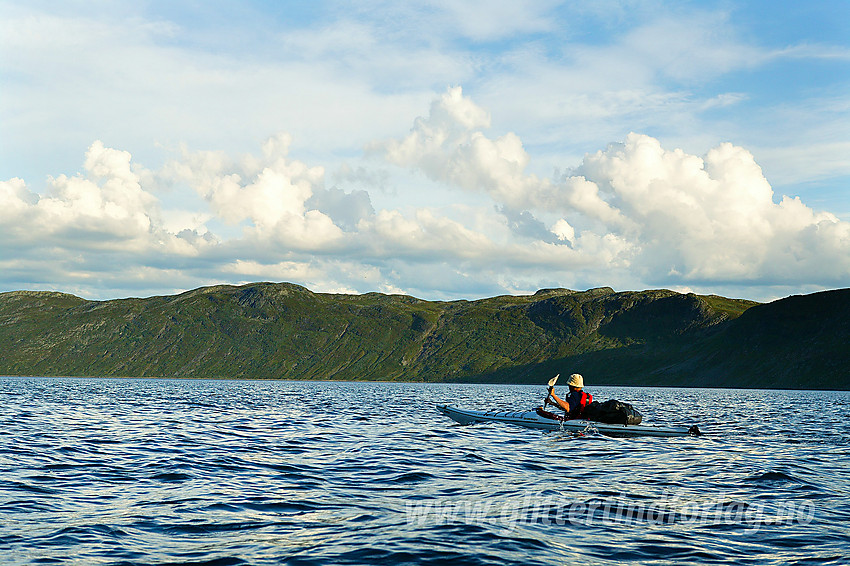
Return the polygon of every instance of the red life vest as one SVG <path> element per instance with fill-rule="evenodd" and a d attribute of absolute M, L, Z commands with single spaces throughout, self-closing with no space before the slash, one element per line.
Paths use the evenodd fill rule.
<path fill-rule="evenodd" d="M 571 391 L 566 400 L 570 406 L 570 418 L 580 418 L 586 406 L 592 402 L 592 395 L 583 391 Z"/>

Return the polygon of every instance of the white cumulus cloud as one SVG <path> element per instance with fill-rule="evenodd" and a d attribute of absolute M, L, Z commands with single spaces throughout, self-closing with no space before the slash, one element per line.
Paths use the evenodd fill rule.
<path fill-rule="evenodd" d="M 490 134 L 491 115 L 454 86 L 434 100 L 428 116 L 416 118 L 408 134 L 369 145 L 368 158 L 346 167 L 357 175 L 342 175 L 329 187 L 324 168 L 290 156 L 292 138 L 284 133 L 269 138 L 255 155 L 232 156 L 223 152 L 184 150 L 159 169 L 150 170 L 135 162 L 129 152 L 94 142 L 86 153 L 81 172 L 49 179 L 41 192 L 17 177 L 0 183 L 0 267 L 7 287 L 59 288 L 93 296 L 136 289 L 162 292 L 204 284 L 269 279 L 290 280 L 318 290 L 398 290 L 430 298 L 485 295 L 555 286 L 578 288 L 609 285 L 619 288 L 672 287 L 719 293 L 728 288 L 737 295 L 759 298 L 778 289 L 806 290 L 841 285 L 850 278 L 850 224 L 827 212 L 815 211 L 798 198 L 776 195 L 750 150 L 726 142 L 700 156 L 665 147 L 659 139 L 635 133 L 585 156 L 568 173 L 544 179 L 530 172 L 531 158 L 517 133 Z M 430 206 L 412 206 L 404 201 L 405 186 L 387 188 L 387 183 L 420 182 L 423 176 L 434 190 Z M 168 191 L 186 196 L 175 208 L 160 198 Z M 392 174 L 374 171 L 376 153 Z M 381 206 L 372 205 L 374 195 L 381 195 Z"/>
<path fill-rule="evenodd" d="M 582 253 L 581 242 L 609 242 L 617 251 L 609 256 L 625 262 L 645 281 L 754 281 L 763 279 L 804 283 L 813 279 L 837 282 L 850 274 L 850 244 L 847 239 L 848 224 L 825 212 L 815 212 L 797 199 L 783 197 L 778 200 L 751 152 L 726 142 L 708 151 L 703 158 L 678 149 L 666 150 L 658 139 L 634 133 L 598 152 L 586 155 L 579 167 L 560 180 L 541 179 L 526 172 L 529 158 L 517 136 L 511 133 L 492 139 L 482 131 L 490 126 L 490 118 L 457 88 L 452 88 L 432 105 L 428 118 L 418 118 L 407 137 L 382 144 L 388 162 L 418 169 L 432 179 L 470 190 L 484 190 L 496 203 L 538 214 L 554 213 L 572 215 L 572 223 L 560 217 L 550 230 L 560 241 L 570 243 Z M 585 225 L 586 238 L 576 239 L 574 225 Z"/>
<path fill-rule="evenodd" d="M 100 141 L 95 141 L 87 151 L 82 173 L 71 176 L 63 175 L 48 180 L 45 194 L 32 193 L 21 179 L 14 179 L 0 184 L 0 210 L 5 219 L 3 230 L 19 242 L 50 244 L 82 249 L 133 249 L 137 251 L 152 247 L 161 247 L 171 252 L 180 252 L 183 244 L 174 238 L 169 238 L 161 226 L 159 219 L 159 200 L 141 186 L 140 174 L 132 169 L 130 153 L 105 147 Z"/>
<path fill-rule="evenodd" d="M 618 230 L 612 225 L 612 232 L 623 234 L 641 250 L 634 265 L 661 281 L 668 273 L 680 275 L 683 280 L 710 281 L 773 279 L 804 281 L 814 278 L 838 279 L 850 274 L 850 243 L 846 238 L 848 224 L 827 213 L 817 213 L 797 199 L 782 197 L 777 203 L 772 189 L 751 153 L 745 149 L 726 143 L 712 149 L 702 158 L 681 151 L 664 149 L 658 140 L 644 135 L 630 134 L 624 142 L 587 156 L 576 172 L 599 188 L 600 194 L 629 221 L 628 228 Z M 800 254 L 792 253 L 790 243 L 807 239 L 812 246 Z M 811 271 L 812 263 L 818 264 L 816 272 Z"/>
<path fill-rule="evenodd" d="M 283 134 L 267 139 L 262 148 L 262 158 L 246 157 L 239 163 L 233 163 L 223 155 L 211 152 L 185 155 L 183 161 L 171 164 L 170 168 L 176 176 L 189 184 L 208 202 L 213 213 L 227 223 L 238 224 L 247 220 L 250 231 L 259 240 L 273 239 L 282 245 L 304 249 L 318 249 L 339 239 L 343 232 L 328 215 L 315 209 L 308 209 L 306 204 L 317 188 L 322 188 L 324 180 L 324 168 L 310 167 L 299 161 L 287 158 L 292 137 Z"/>

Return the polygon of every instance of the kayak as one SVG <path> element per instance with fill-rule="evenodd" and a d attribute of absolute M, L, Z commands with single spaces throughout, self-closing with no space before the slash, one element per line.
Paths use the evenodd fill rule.
<path fill-rule="evenodd" d="M 533 411 L 481 411 L 461 409 L 447 405 L 436 405 L 437 410 L 460 424 L 469 424 L 481 422 L 499 422 L 531 428 L 552 431 L 597 432 L 607 436 L 627 437 L 634 436 L 668 437 L 697 436 L 701 434 L 697 426 L 666 426 L 611 424 L 581 419 L 574 419 L 564 420 L 553 414 L 543 410 Z"/>

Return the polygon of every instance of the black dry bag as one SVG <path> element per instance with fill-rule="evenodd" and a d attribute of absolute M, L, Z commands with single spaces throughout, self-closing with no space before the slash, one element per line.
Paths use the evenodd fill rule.
<path fill-rule="evenodd" d="M 641 423 L 642 416 L 632 405 L 616 400 L 612 399 L 602 403 L 595 401 L 586 406 L 582 414 L 582 418 L 589 420 L 610 424 L 617 424 L 636 425 Z"/>

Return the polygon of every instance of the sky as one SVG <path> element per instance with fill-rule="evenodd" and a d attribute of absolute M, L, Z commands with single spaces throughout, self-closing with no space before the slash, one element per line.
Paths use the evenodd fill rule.
<path fill-rule="evenodd" d="M 489 0 L 361 1 L 0 1 L 0 290 L 57 290 L 96 300 L 170 294 L 208 285 L 288 280 L 319 292 L 349 293 L 382 292 L 445 300 L 532 293 L 541 288 L 640 290 L 661 288 L 766 301 L 850 284 L 850 2 L 733 1 Z"/>

